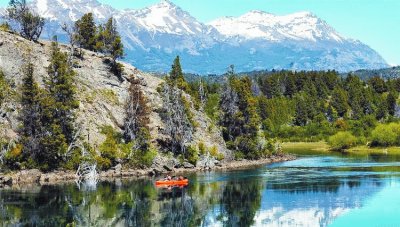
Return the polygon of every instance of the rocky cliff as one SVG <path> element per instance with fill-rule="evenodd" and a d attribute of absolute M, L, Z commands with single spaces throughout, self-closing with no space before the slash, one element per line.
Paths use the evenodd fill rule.
<path fill-rule="evenodd" d="M 82 129 L 82 136 L 88 140 L 91 145 L 97 146 L 104 140 L 104 136 L 100 133 L 100 126 L 109 125 L 122 132 L 125 118 L 125 104 L 128 96 L 129 78 L 133 76 L 142 80 L 142 88 L 151 106 L 150 127 L 153 144 L 162 151 L 168 151 L 160 145 L 167 138 L 163 133 L 164 125 L 159 114 L 163 104 L 162 99 L 156 89 L 164 80 L 143 72 L 128 64 L 121 62 L 124 66 L 124 72 L 121 80 L 111 73 L 108 67 L 104 62 L 105 56 L 101 54 L 88 51 L 84 51 L 83 59 L 74 58 L 74 67 L 77 74 L 75 80 L 78 90 L 77 95 L 80 105 L 77 115 L 77 127 Z M 33 64 L 35 68 L 34 76 L 41 85 L 47 75 L 46 68 L 49 64 L 50 49 L 51 43 L 47 41 L 41 41 L 37 43 L 26 40 L 16 35 L 0 31 L 0 68 L 4 73 L 12 88 L 13 94 L 6 97 L 6 102 L 0 110 L 0 137 L 17 140 L 19 123 L 18 119 L 19 107 L 19 93 L 23 76 L 22 69 L 29 59 Z M 199 125 L 196 129 L 192 143 L 194 145 L 202 141 L 208 146 L 217 146 L 220 153 L 224 154 L 226 159 L 231 159 L 231 152 L 227 149 L 218 127 L 213 127 L 211 120 L 202 113 L 192 108 L 194 119 Z M 60 45 L 62 51 L 68 52 L 70 48 L 66 45 Z M 160 152 L 158 159 L 163 157 Z"/>

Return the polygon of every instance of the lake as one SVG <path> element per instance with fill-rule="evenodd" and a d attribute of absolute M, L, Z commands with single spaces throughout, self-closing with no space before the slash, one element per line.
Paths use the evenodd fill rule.
<path fill-rule="evenodd" d="M 155 188 L 154 179 L 130 180 L 115 180 L 111 182 L 99 182 L 97 186 L 69 184 L 54 186 L 34 186 L 15 189 L 0 189 L 0 226 L 34 225 L 39 226 L 190 226 L 400 226 L 400 158 L 381 155 L 368 156 L 322 155 L 315 156 L 302 154 L 297 160 L 284 163 L 278 163 L 248 170 L 201 173 L 188 176 L 190 180 L 189 186 L 181 188 Z"/>

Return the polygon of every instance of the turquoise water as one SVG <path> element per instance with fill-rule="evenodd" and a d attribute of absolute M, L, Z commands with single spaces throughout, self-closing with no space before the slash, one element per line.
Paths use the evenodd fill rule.
<path fill-rule="evenodd" d="M 400 226 L 400 158 L 382 156 L 362 157 L 336 156 L 304 156 L 294 161 L 269 165 L 260 168 L 238 171 L 201 173 L 189 176 L 190 182 L 189 186 L 182 188 L 155 188 L 153 179 L 144 179 L 132 181 L 118 180 L 99 183 L 96 187 L 72 184 L 53 186 L 33 186 L 0 190 L 0 226 L 65 226 L 69 224 L 80 226 Z"/>

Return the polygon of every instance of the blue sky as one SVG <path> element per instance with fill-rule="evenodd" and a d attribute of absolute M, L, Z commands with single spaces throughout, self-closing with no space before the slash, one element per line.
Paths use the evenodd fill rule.
<path fill-rule="evenodd" d="M 282 15 L 299 11 L 310 11 L 326 21 L 344 36 L 360 40 L 379 52 L 385 58 L 389 64 L 396 65 L 400 65 L 400 0 L 170 0 L 203 22 L 208 22 L 222 16 L 239 16 L 251 10 L 261 10 L 279 15 Z M 119 9 L 130 8 L 142 8 L 159 2 L 159 0 L 98 0 Z M 5 6 L 9 0 L 0 0 L 0 5 Z"/>

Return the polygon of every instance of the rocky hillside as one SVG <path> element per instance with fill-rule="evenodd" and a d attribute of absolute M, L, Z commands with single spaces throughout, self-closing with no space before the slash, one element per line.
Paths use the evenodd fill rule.
<path fill-rule="evenodd" d="M 124 72 L 122 81 L 110 72 L 107 64 L 103 63 L 104 55 L 84 50 L 84 59 L 74 59 L 74 66 L 77 73 L 76 82 L 78 89 L 77 93 L 80 104 L 78 114 L 77 127 L 82 129 L 82 136 L 88 139 L 90 144 L 97 146 L 104 140 L 104 136 L 100 133 L 100 126 L 109 125 L 118 130 L 123 130 L 125 114 L 125 101 L 128 96 L 129 79 L 132 75 L 142 80 L 142 88 L 151 106 L 150 127 L 153 144 L 161 150 L 165 149 L 159 145 L 167 138 L 162 134 L 164 125 L 159 114 L 163 104 L 157 88 L 164 80 L 143 72 L 128 64 L 121 62 L 124 66 Z M 18 93 L 20 89 L 22 78 L 22 68 L 28 58 L 35 65 L 35 78 L 43 85 L 43 78 L 47 75 L 46 68 L 49 64 L 50 49 L 51 43 L 47 41 L 41 41 L 37 43 L 31 42 L 12 34 L 0 31 L 0 68 L 12 85 L 13 95 L 8 96 L 5 104 L 0 111 L 0 123 L 1 127 L 0 136 L 9 139 L 17 139 L 19 123 L 17 119 L 19 110 Z M 219 131 L 204 114 L 192 108 L 194 119 L 198 124 L 192 143 L 194 145 L 202 141 L 208 146 L 217 146 L 220 153 L 224 154 L 225 158 L 230 159 L 231 153 L 227 149 Z M 61 44 L 62 51 L 69 52 L 69 47 Z"/>

